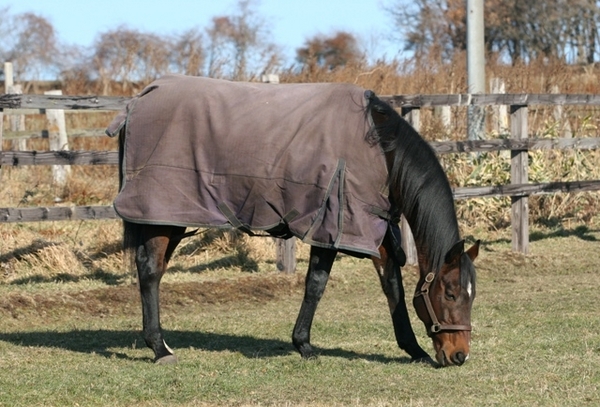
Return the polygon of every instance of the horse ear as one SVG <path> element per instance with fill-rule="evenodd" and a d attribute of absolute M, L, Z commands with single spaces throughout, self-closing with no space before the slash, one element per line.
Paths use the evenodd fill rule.
<path fill-rule="evenodd" d="M 481 240 L 477 240 L 473 246 L 466 251 L 467 254 L 471 260 L 472 261 L 474 261 L 477 256 L 478 256 Z"/>
<path fill-rule="evenodd" d="M 375 94 L 373 91 L 367 90 L 364 94 L 365 98 L 369 101 L 368 106 L 370 111 L 371 117 L 375 125 L 379 125 L 385 121 L 388 117 L 386 106 Z"/>
<path fill-rule="evenodd" d="M 388 118 L 386 114 L 382 111 L 377 109 L 375 106 L 371 111 L 371 116 L 373 121 L 375 125 L 379 125 L 383 123 Z"/>
<path fill-rule="evenodd" d="M 455 243 L 453 247 L 448 251 L 445 257 L 445 263 L 447 264 L 451 263 L 457 258 L 464 253 L 464 246 L 465 240 L 458 241 L 460 242 Z"/>

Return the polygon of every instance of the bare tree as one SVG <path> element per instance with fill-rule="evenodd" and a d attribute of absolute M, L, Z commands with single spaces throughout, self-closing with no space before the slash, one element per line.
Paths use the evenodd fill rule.
<path fill-rule="evenodd" d="M 386 6 L 386 9 L 393 19 L 395 28 L 393 36 L 395 40 L 405 42 L 405 51 L 413 51 L 417 57 L 422 57 L 428 54 L 440 55 L 443 59 L 450 59 L 455 52 L 466 49 L 466 2 L 462 0 L 416 0 L 407 4 L 404 0 L 397 0 Z"/>
<path fill-rule="evenodd" d="M 356 38 L 349 32 L 339 31 L 330 36 L 318 35 L 306 40 L 304 47 L 300 48 L 296 50 L 296 60 L 308 69 L 312 69 L 316 67 L 325 67 L 331 70 L 337 67 L 343 66 L 351 62 L 359 61 L 362 57 Z"/>
<path fill-rule="evenodd" d="M 600 21 L 600 10 L 596 1 L 584 0 L 552 0 L 541 2 L 530 0 L 520 1 L 490 0 L 486 12 L 486 31 L 488 46 L 490 50 L 508 54 L 512 61 L 523 60 L 529 60 L 541 57 L 559 59 L 572 63 L 593 62 L 596 55 L 596 45 L 598 41 L 597 26 Z"/>
<path fill-rule="evenodd" d="M 142 86 L 168 71 L 169 66 L 170 46 L 169 41 L 150 33 L 144 33 L 124 27 L 120 28 L 100 34 L 94 45 L 93 65 L 95 73 L 102 84 L 102 93 L 107 94 L 110 90 L 110 82 L 115 81 L 121 82 L 121 92 L 127 93 L 134 82 L 140 82 Z"/>
<path fill-rule="evenodd" d="M 213 18 L 212 24 L 207 30 L 209 40 L 208 53 L 208 63 L 207 72 L 209 77 L 225 77 L 236 80 L 249 80 L 253 76 L 271 71 L 278 67 L 280 63 L 279 49 L 268 38 L 269 32 L 267 23 L 257 14 L 254 8 L 256 3 L 252 0 L 239 0 L 237 4 L 239 13 L 229 16 L 221 16 Z"/>
<path fill-rule="evenodd" d="M 22 82 L 42 79 L 43 74 L 56 73 L 60 68 L 59 47 L 54 28 L 50 22 L 42 16 L 32 13 L 26 13 L 11 15 L 9 7 L 0 9 L 1 18 L 0 23 L 0 60 L 13 62 L 15 79 Z"/>
<path fill-rule="evenodd" d="M 205 60 L 205 53 L 203 47 L 203 36 L 199 29 L 194 28 L 186 31 L 173 40 L 171 48 L 171 63 L 175 72 L 195 76 L 201 76 L 203 72 Z"/>

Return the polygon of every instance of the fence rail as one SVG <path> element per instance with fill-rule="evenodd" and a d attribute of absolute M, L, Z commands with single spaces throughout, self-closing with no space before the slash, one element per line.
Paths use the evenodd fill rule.
<path fill-rule="evenodd" d="M 430 143 L 438 154 L 500 151 L 511 150 L 511 184 L 457 188 L 453 189 L 455 199 L 497 196 L 512 196 L 513 249 L 524 253 L 528 252 L 528 228 L 527 199 L 528 195 L 567 192 L 600 191 L 600 180 L 530 184 L 527 178 L 527 151 L 532 150 L 569 149 L 597 149 L 600 145 L 600 138 L 529 138 L 527 113 L 529 105 L 575 105 L 600 106 L 600 95 L 578 94 L 454 94 L 450 95 L 394 95 L 381 97 L 403 113 L 418 130 L 418 115 L 413 114 L 423 107 L 489 105 L 510 105 L 511 119 L 510 138 L 456 142 L 446 141 Z M 0 97 L 0 123 L 4 109 L 16 109 L 23 111 L 54 109 L 99 111 L 117 111 L 122 109 L 130 99 L 125 97 L 77 96 L 59 95 L 28 95 L 4 94 Z M 115 151 L 1 151 L 2 129 L 0 125 L 0 166 L 43 165 L 117 165 L 119 154 Z M 0 222 L 23 222 L 52 220 L 117 219 L 112 206 L 78 206 L 68 207 L 59 206 L 43 208 L 0 208 Z M 410 235 L 404 227 L 405 245 L 409 262 L 415 262 L 416 252 L 410 246 Z"/>
<path fill-rule="evenodd" d="M 498 105 L 530 106 L 535 105 L 577 105 L 600 106 L 600 95 L 592 94 L 439 94 L 435 95 L 383 95 L 379 97 L 396 108 L 414 108 L 444 106 L 475 106 Z M 131 98 L 125 97 L 103 96 L 38 95 L 37 95 L 4 94 L 0 96 L 0 109 L 53 109 L 76 110 L 121 110 Z"/>
<path fill-rule="evenodd" d="M 438 154 L 455 153 L 465 153 L 519 150 L 582 149 L 596 149 L 600 147 L 600 138 L 566 138 L 564 139 L 527 139 L 523 140 L 505 139 L 480 140 L 468 141 L 453 141 L 431 142 L 432 147 Z M 114 165 L 118 163 L 118 152 L 113 151 L 3 151 L 0 160 L 0 165 L 14 166 L 25 165 Z"/>

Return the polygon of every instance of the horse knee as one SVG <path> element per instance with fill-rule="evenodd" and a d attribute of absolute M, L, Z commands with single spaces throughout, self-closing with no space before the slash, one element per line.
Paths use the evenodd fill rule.
<path fill-rule="evenodd" d="M 140 280 L 149 282 L 161 278 L 165 268 L 165 263 L 163 259 L 155 253 L 153 255 L 149 255 L 147 248 L 144 246 L 140 246 L 137 251 L 136 256 L 136 263 Z"/>
<path fill-rule="evenodd" d="M 307 278 L 306 284 L 305 295 L 317 301 L 319 301 L 323 295 L 326 286 L 328 281 L 329 275 L 327 271 L 322 270 L 310 272 Z"/>

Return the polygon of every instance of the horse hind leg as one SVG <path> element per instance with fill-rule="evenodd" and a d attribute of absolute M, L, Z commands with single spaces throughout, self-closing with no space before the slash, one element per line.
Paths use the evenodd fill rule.
<path fill-rule="evenodd" d="M 135 258 L 138 274 L 140 292 L 141 296 L 143 320 L 143 335 L 146 345 L 154 351 L 156 364 L 169 364 L 176 363 L 177 359 L 172 349 L 168 347 L 164 340 L 160 322 L 159 291 L 160 282 L 166 270 L 168 261 L 179 241 L 170 238 L 183 228 L 161 226 L 142 226 L 140 230 L 140 242 L 136 249 Z"/>
<path fill-rule="evenodd" d="M 316 310 L 318 304 L 324 292 L 335 257 L 337 253 L 335 250 L 326 249 L 312 246 L 310 254 L 310 261 L 305 284 L 305 291 L 303 300 L 300 311 L 295 324 L 292 335 L 292 341 L 294 345 L 304 359 L 316 358 L 316 355 L 310 343 L 310 334 L 312 323 Z"/>

